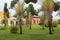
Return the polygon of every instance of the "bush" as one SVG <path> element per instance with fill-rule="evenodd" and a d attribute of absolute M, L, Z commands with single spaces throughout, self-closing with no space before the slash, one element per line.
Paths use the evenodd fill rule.
<path fill-rule="evenodd" d="M 54 21 L 53 23 L 52 21 L 52 26 L 55 27 L 59 26 L 58 25 L 58 22 Z M 48 27 L 48 24 L 45 24 L 45 27 Z"/>
<path fill-rule="evenodd" d="M 18 27 L 12 27 L 10 31 L 12 33 L 18 33 Z"/>
<path fill-rule="evenodd" d="M 57 27 L 58 23 L 59 22 L 54 21 L 53 23 L 52 21 L 52 26 L 55 27 Z"/>
<path fill-rule="evenodd" d="M 42 25 L 42 22 L 40 22 L 39 25 Z"/>
<path fill-rule="evenodd" d="M 58 20 L 58 24 L 60 24 L 60 20 Z"/>

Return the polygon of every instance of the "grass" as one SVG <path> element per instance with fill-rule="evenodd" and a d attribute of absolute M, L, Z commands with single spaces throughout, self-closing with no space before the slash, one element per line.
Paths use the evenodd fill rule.
<path fill-rule="evenodd" d="M 10 27 L 7 27 L 6 30 L 0 30 L 0 40 L 60 40 L 60 25 L 57 25 L 59 26 L 53 29 L 55 30 L 52 35 L 49 34 L 49 30 L 50 29 L 46 28 L 43 30 L 42 31 L 42 27 L 38 25 L 32 25 L 32 30 L 30 30 L 28 29 L 30 28 L 25 25 L 23 25 L 23 34 L 22 35 L 18 34 L 14 34 L 10 33 Z"/>

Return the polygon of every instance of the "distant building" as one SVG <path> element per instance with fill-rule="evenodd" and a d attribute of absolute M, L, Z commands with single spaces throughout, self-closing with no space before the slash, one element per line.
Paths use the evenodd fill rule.
<path fill-rule="evenodd" d="M 0 26 L 3 25 L 2 23 L 4 19 L 4 12 L 2 11 L 0 11 Z M 10 13 L 9 16 L 11 18 L 8 18 L 8 25 L 11 25 L 11 22 L 14 21 L 12 20 L 17 18 L 11 17 Z"/>
<path fill-rule="evenodd" d="M 4 21 L 4 12 L 0 12 L 0 26 L 2 22 L 3 19 Z"/>
<path fill-rule="evenodd" d="M 40 19 L 39 16 L 32 16 L 32 18 L 31 23 L 34 24 L 39 24 L 40 23 Z"/>

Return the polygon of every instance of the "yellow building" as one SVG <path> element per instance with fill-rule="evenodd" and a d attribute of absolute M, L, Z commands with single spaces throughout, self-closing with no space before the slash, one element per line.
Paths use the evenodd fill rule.
<path fill-rule="evenodd" d="M 2 24 L 3 19 L 4 21 L 4 12 L 2 11 L 0 11 L 0 27 Z M 8 25 L 11 25 L 11 21 L 12 19 L 10 13 L 9 16 L 11 18 L 8 18 Z"/>

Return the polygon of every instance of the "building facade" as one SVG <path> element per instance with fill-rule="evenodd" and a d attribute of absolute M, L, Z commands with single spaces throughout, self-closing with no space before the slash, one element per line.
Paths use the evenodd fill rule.
<path fill-rule="evenodd" d="M 5 24 L 3 22 L 4 18 L 4 12 L 2 11 L 0 11 L 0 26 Z M 8 24 L 9 25 L 11 25 L 12 18 L 9 12 Z"/>

